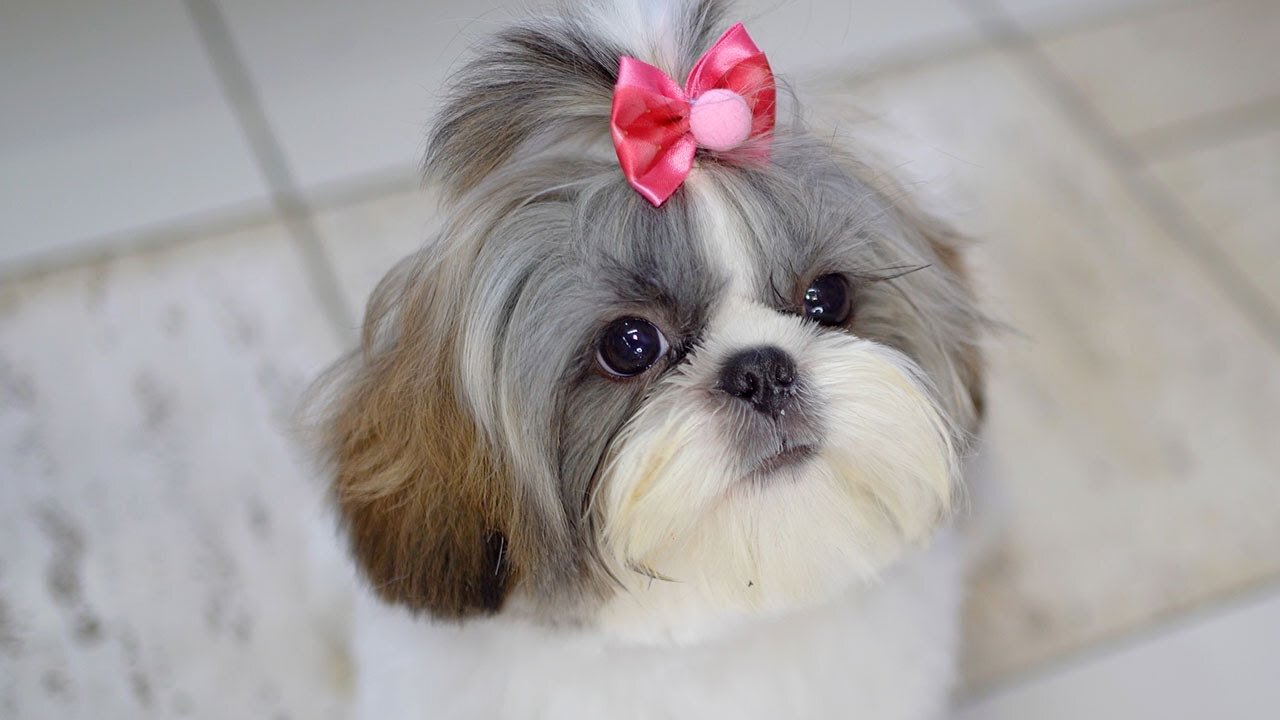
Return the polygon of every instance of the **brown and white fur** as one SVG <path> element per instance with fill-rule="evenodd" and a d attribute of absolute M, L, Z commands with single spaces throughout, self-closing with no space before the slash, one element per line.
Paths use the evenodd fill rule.
<path fill-rule="evenodd" d="M 924 718 L 943 713 L 953 672 L 961 582 L 961 553 L 950 522 L 982 408 L 981 319 L 964 272 L 959 239 L 876 169 L 804 130 L 797 111 L 781 112 L 765 164 L 754 154 L 700 152 L 688 182 L 658 209 L 627 186 L 608 142 L 610 96 L 620 55 L 634 55 L 679 79 L 728 23 L 715 0 L 625 0 L 579 7 L 502 32 L 459 76 L 430 141 L 426 168 L 446 193 L 441 233 L 390 272 L 369 301 L 361 345 L 323 378 L 316 395 L 337 512 L 370 591 L 361 603 L 357 644 L 361 715 L 398 718 L 805 717 Z M 608 366 L 606 345 L 625 317 L 661 335 L 661 353 L 641 372 L 622 378 Z M 805 298 L 821 281 L 847 289 L 848 315 L 817 322 Z"/>

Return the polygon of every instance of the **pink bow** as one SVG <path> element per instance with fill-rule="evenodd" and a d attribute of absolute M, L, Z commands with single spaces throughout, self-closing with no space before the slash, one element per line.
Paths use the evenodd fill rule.
<path fill-rule="evenodd" d="M 767 60 L 740 23 L 728 29 L 691 69 L 683 90 L 660 69 L 631 57 L 622 56 L 612 101 L 611 132 L 619 162 L 629 183 L 655 206 L 660 206 L 684 181 L 690 172 L 697 147 L 721 152 L 737 147 L 750 138 L 769 134 L 775 123 L 776 95 L 773 76 Z M 761 144 L 760 151 L 767 154 L 767 146 Z"/>

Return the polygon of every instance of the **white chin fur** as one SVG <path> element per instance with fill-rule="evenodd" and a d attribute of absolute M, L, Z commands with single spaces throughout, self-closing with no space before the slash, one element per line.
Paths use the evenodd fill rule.
<path fill-rule="evenodd" d="M 695 357 L 660 383 L 620 436 L 601 485 L 605 557 L 625 587 L 601 609 L 600 629 L 631 640 L 691 642 L 708 637 L 749 615 L 772 614 L 822 602 L 858 583 L 868 582 L 910 547 L 923 541 L 950 509 L 956 461 L 950 428 L 915 364 L 903 354 L 877 343 L 818 328 L 754 303 L 738 302 L 726 308 Z M 793 355 L 821 417 L 822 445 L 817 456 L 758 481 L 744 478 L 732 423 L 712 387 L 721 361 L 734 351 L 764 344 L 776 345 Z"/>

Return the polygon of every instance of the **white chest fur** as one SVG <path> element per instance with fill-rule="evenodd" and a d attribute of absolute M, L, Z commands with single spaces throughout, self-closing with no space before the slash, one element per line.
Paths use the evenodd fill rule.
<path fill-rule="evenodd" d="M 358 718 L 545 718 L 553 720 L 615 718 L 853 718 L 868 720 L 935 718 L 944 714 L 953 675 L 963 572 L 960 544 L 952 532 L 944 530 L 928 548 L 905 559 L 876 584 L 821 607 L 767 621 L 755 622 L 720 640 L 690 647 L 622 646 L 598 634 L 550 630 L 504 619 L 477 621 L 463 626 L 435 624 L 364 597 L 357 607 Z"/>

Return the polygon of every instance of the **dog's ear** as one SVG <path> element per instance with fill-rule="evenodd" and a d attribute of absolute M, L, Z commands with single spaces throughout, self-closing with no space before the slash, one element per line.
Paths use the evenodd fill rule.
<path fill-rule="evenodd" d="M 977 310 L 974 283 L 966 254 L 971 241 L 949 224 L 925 211 L 909 200 L 905 194 L 899 193 L 895 204 L 900 216 L 908 227 L 925 241 L 939 269 L 945 273 L 958 291 L 959 296 L 949 309 L 949 324 L 953 326 L 954 343 L 953 356 L 959 377 L 967 393 L 975 422 L 981 422 L 985 415 L 986 406 L 985 383 L 985 361 L 980 341 L 990 327 L 990 321 Z"/>
<path fill-rule="evenodd" d="M 438 283 L 408 281 L 419 269 L 411 257 L 386 278 L 370 300 L 362 345 L 321 380 L 313 402 L 321 403 L 320 439 L 333 465 L 333 495 L 356 561 L 378 594 L 386 600 L 447 619 L 498 611 L 525 569 L 520 550 L 509 474 L 488 447 L 458 396 L 454 314 L 442 307 L 451 301 L 437 294 Z"/>

